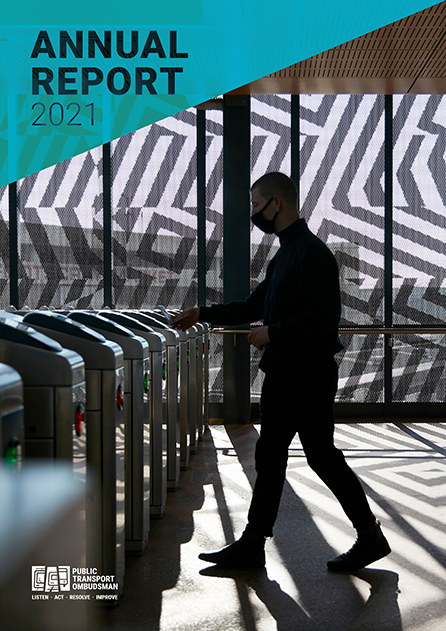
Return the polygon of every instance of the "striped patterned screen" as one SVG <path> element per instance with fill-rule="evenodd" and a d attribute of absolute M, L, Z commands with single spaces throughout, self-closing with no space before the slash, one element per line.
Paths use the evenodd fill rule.
<path fill-rule="evenodd" d="M 372 95 L 302 95 L 300 99 L 300 167 L 301 173 L 300 186 L 301 215 L 305 218 L 311 230 L 327 243 L 336 257 L 339 265 L 343 308 L 341 325 L 383 325 L 384 270 L 384 97 Z M 345 350 L 337 356 L 340 363 L 340 385 L 337 396 L 337 401 L 354 402 L 381 402 L 383 398 L 383 339 L 376 335 L 343 336 Z"/>
<path fill-rule="evenodd" d="M 446 141 L 446 97 L 440 95 L 398 96 L 393 99 L 394 117 L 393 190 L 393 323 L 399 325 L 446 326 L 446 165 L 445 161 Z M 393 336 L 393 402 L 444 402 L 446 397 L 446 337 L 440 334 L 422 335 L 414 333 L 410 335 Z"/>
<path fill-rule="evenodd" d="M 251 183 L 253 183 L 266 172 L 273 171 L 280 171 L 290 175 L 291 169 L 291 97 L 287 95 L 252 95 L 251 100 Z M 255 226 L 251 224 L 251 291 L 264 279 L 268 262 L 273 258 L 279 247 L 279 239 L 274 235 L 269 235 L 262 232 Z M 261 357 L 261 352 L 251 346 L 251 402 L 259 402 L 260 394 L 263 377 L 257 366 Z"/>
<path fill-rule="evenodd" d="M 69 305 L 74 308 L 101 308 L 103 304 L 102 160 L 102 151 L 100 147 L 23 179 L 18 184 L 19 227 L 18 233 L 19 263 L 19 303 L 34 308 L 45 306 L 59 307 Z"/>
<path fill-rule="evenodd" d="M 206 114 L 206 304 L 219 303 L 223 300 L 223 179 L 223 112 L 219 110 L 208 110 Z M 223 402 L 223 345 L 221 336 L 212 334 L 210 352 L 210 402 Z"/>
<path fill-rule="evenodd" d="M 161 304 L 168 307 L 183 308 L 194 306 L 197 300 L 197 202 L 196 179 L 196 110 L 188 110 L 112 142 L 112 235 L 114 303 L 117 308 L 128 307 L 151 307 Z"/>

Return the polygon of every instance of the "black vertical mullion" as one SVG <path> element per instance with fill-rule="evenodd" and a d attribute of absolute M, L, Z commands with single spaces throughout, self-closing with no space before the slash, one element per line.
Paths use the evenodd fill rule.
<path fill-rule="evenodd" d="M 9 201 L 9 269 L 10 291 L 10 304 L 19 309 L 18 266 L 18 207 L 17 182 L 13 182 L 8 185 Z"/>
<path fill-rule="evenodd" d="M 197 110 L 197 211 L 197 245 L 198 305 L 206 305 L 206 196 L 205 143 L 205 110 Z"/>
<path fill-rule="evenodd" d="M 104 296 L 104 306 L 113 307 L 112 282 L 112 257 L 111 246 L 112 242 L 111 199 L 111 144 L 106 142 L 103 146 L 103 240 L 103 248 Z"/>
<path fill-rule="evenodd" d="M 246 298 L 250 293 L 250 126 L 250 96 L 241 96 L 225 95 L 223 115 L 223 294 L 224 302 L 230 302 Z M 223 346 L 223 415 L 225 423 L 246 423 L 250 421 L 250 348 L 245 334 L 239 335 L 224 335 Z"/>
<path fill-rule="evenodd" d="M 300 95 L 291 95 L 291 177 L 295 183 L 297 188 L 297 207 L 300 211 Z"/>
<path fill-rule="evenodd" d="M 393 102 L 392 95 L 385 95 L 385 124 L 384 143 L 385 147 L 384 156 L 384 262 L 384 326 L 388 328 L 392 327 L 393 295 L 393 272 L 392 268 L 393 252 L 392 238 L 393 228 Z M 392 335 L 384 335 L 384 393 L 385 415 L 391 416 L 392 390 Z"/>

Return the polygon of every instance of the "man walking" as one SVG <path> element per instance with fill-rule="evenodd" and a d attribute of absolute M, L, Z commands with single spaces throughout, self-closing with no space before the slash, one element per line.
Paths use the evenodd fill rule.
<path fill-rule="evenodd" d="M 261 429 L 255 452 L 256 479 L 245 531 L 239 540 L 217 552 L 199 554 L 200 559 L 226 567 L 263 567 L 265 563 L 265 539 L 272 536 L 286 474 L 289 445 L 297 432 L 309 465 L 333 492 L 358 533 L 356 541 L 350 550 L 329 561 L 326 566 L 333 571 L 355 571 L 389 554 L 390 548 L 370 508 L 359 479 L 347 464 L 341 451 L 334 446 L 333 403 L 337 388 L 338 368 L 334 355 L 343 348 L 338 336 L 341 308 L 338 267 L 335 258 L 326 245 L 308 229 L 306 221 L 298 216 L 296 186 L 288 176 L 278 172 L 270 172 L 258 179 L 251 188 L 252 222 L 266 233 L 277 233 L 281 247 L 268 266 L 265 278 L 245 300 L 186 310 L 173 320 L 173 326 L 185 330 L 200 320 L 214 324 L 230 325 L 263 320 L 263 325 L 249 332 L 248 342 L 264 352 L 259 365 L 265 375 L 261 396 Z"/>

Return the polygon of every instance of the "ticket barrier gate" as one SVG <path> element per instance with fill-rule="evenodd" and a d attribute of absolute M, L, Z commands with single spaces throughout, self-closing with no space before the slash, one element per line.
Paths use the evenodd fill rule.
<path fill-rule="evenodd" d="M 117 311 L 99 311 L 100 315 L 113 321 L 131 330 L 134 334 L 142 337 L 148 342 L 151 359 L 151 389 L 150 393 L 151 407 L 151 424 L 150 428 L 151 442 L 150 493 L 151 503 L 151 517 L 161 518 L 165 510 L 167 495 L 167 419 L 165 402 L 166 398 L 166 349 L 164 336 L 135 319 Z"/>
<path fill-rule="evenodd" d="M 95 313 L 78 311 L 68 313 L 68 317 L 100 333 L 107 339 L 119 344 L 124 351 L 125 431 L 125 546 L 126 554 L 142 554 L 147 544 L 150 524 L 150 363 L 149 345 L 147 341 L 119 324 Z"/>
<path fill-rule="evenodd" d="M 179 390 L 178 413 L 180 428 L 180 469 L 185 471 L 188 467 L 190 452 L 189 387 L 191 377 L 189 377 L 190 371 L 190 348 L 189 331 L 177 331 L 183 344 L 180 344 L 180 381 Z M 158 312 L 149 310 L 142 310 L 138 313 L 153 319 L 157 324 L 153 328 L 165 327 L 170 328 L 164 315 Z"/>
<path fill-rule="evenodd" d="M 196 349 L 197 371 L 197 432 L 198 440 L 202 440 L 204 427 L 204 393 L 205 381 L 204 377 L 205 357 L 205 326 L 201 323 L 198 322 L 195 326 L 198 331 Z"/>
<path fill-rule="evenodd" d="M 195 454 L 198 441 L 202 440 L 204 423 L 204 386 L 205 382 L 204 378 L 205 354 L 205 325 L 198 322 L 191 328 L 195 334 L 195 347 L 194 358 L 191 357 L 191 363 L 190 370 L 194 370 L 196 385 L 192 397 L 196 401 L 191 403 L 196 409 L 195 414 L 191 409 L 190 440 L 190 452 Z M 167 310 L 172 317 L 178 313 L 178 310 Z M 192 366 L 195 361 L 195 367 Z M 191 336 L 193 340 L 192 332 Z"/>
<path fill-rule="evenodd" d="M 190 454 L 196 453 L 198 438 L 198 364 L 197 360 L 198 356 L 198 330 L 196 326 L 187 329 L 189 340 L 189 353 L 188 357 L 189 367 L 188 408 L 189 430 L 189 450 Z M 163 314 L 156 310 L 148 310 L 143 312 L 159 320 L 169 326 L 168 320 Z"/>
<path fill-rule="evenodd" d="M 199 411 L 199 437 L 201 440 L 203 429 L 209 426 L 209 363 L 210 341 L 209 332 L 210 334 L 210 328 L 208 322 L 199 322 L 195 325 L 199 330 L 203 337 L 202 354 L 202 358 L 198 360 L 203 364 L 203 375 L 202 379 L 203 383 L 203 405 L 199 404 L 199 408 L 202 412 Z M 181 311 L 173 309 L 170 312 L 171 315 L 175 315 Z M 198 370 L 200 375 L 199 379 L 201 379 L 201 369 L 199 365 Z M 202 417 L 202 422 L 200 419 L 200 414 Z"/>
<path fill-rule="evenodd" d="M 180 454 L 181 438 L 180 434 L 181 430 L 179 403 L 181 390 L 181 355 L 187 354 L 185 336 L 180 336 L 179 333 L 151 317 L 138 311 L 124 311 L 125 314 L 136 319 L 164 336 L 166 341 L 166 355 L 167 369 L 166 373 L 167 411 L 167 490 L 174 490 L 178 489 L 181 461 Z"/>
<path fill-rule="evenodd" d="M 198 383 L 202 379 L 203 389 L 202 401 L 200 400 L 198 404 L 199 411 L 198 422 L 198 433 L 199 439 L 202 439 L 203 430 L 208 427 L 210 415 L 209 396 L 209 364 L 210 342 L 210 328 L 208 323 L 200 322 L 195 325 L 202 336 L 203 345 L 197 344 L 199 354 L 202 347 L 202 358 L 198 356 Z M 170 317 L 182 312 L 179 310 L 173 309 L 167 311 L 163 309 Z M 201 388 L 199 388 L 199 396 L 201 400 Z M 202 364 L 203 370 L 202 372 L 200 364 Z"/>
<path fill-rule="evenodd" d="M 199 340 L 197 327 L 193 326 L 188 329 L 189 339 L 189 395 L 188 399 L 189 415 L 189 436 L 190 454 L 196 453 L 198 441 L 199 397 L 198 368 L 198 346 Z"/>
<path fill-rule="evenodd" d="M 12 366 L 20 375 L 23 381 L 24 421 L 24 455 L 27 460 L 31 458 L 67 459 L 72 461 L 76 477 L 85 482 L 86 476 L 86 442 L 84 420 L 86 397 L 85 366 L 83 359 L 78 353 L 65 349 L 57 342 L 29 326 L 17 315 L 6 314 L 6 317 L 0 317 L 0 361 Z"/>
<path fill-rule="evenodd" d="M 74 350 L 84 359 L 87 390 L 86 404 L 87 446 L 87 461 L 97 479 L 99 492 L 93 496 L 89 496 L 87 504 L 88 543 L 87 566 L 97 568 L 99 574 L 114 576 L 118 585 L 118 592 L 122 592 L 125 563 L 125 535 L 124 420 L 124 361 L 122 347 L 111 341 L 107 341 L 102 335 L 64 315 L 51 312 L 28 312 L 22 321 L 57 341 L 64 347 Z"/>
<path fill-rule="evenodd" d="M 20 469 L 22 459 L 24 444 L 24 417 L 23 394 L 23 383 L 20 374 L 13 368 L 8 365 L 0 363 L 0 445 L 1 449 L 0 460 L 7 468 L 16 471 Z"/>
<path fill-rule="evenodd" d="M 180 347 L 179 361 L 180 367 L 179 376 L 180 378 L 178 404 L 178 417 L 180 425 L 180 470 L 185 471 L 189 465 L 190 445 L 189 406 L 189 366 L 190 350 L 189 331 L 177 331 L 180 341 Z M 151 311 L 138 311 L 142 316 L 150 318 L 154 321 L 153 328 L 161 332 L 166 326 L 169 330 L 173 330 L 165 322 L 165 318 L 159 314 Z"/>
<path fill-rule="evenodd" d="M 204 328 L 203 349 L 203 364 L 204 374 L 203 378 L 204 396 L 203 421 L 204 430 L 209 426 L 210 415 L 209 394 L 209 370 L 210 362 L 209 364 L 210 346 L 210 326 L 206 323 L 201 323 Z"/>

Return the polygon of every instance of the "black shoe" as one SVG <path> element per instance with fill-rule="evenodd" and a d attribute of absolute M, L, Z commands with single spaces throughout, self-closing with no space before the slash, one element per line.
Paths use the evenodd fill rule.
<path fill-rule="evenodd" d="M 264 547 L 265 537 L 260 537 L 253 538 L 247 537 L 245 533 L 239 540 L 217 552 L 199 554 L 199 559 L 212 563 L 224 568 L 261 568 L 265 566 L 265 554 Z"/>
<path fill-rule="evenodd" d="M 342 554 L 327 562 L 327 567 L 329 571 L 346 572 L 356 571 L 388 555 L 391 551 L 390 547 L 380 528 L 380 523 L 376 522 L 373 528 L 358 535 L 357 540 L 350 550 Z"/>

